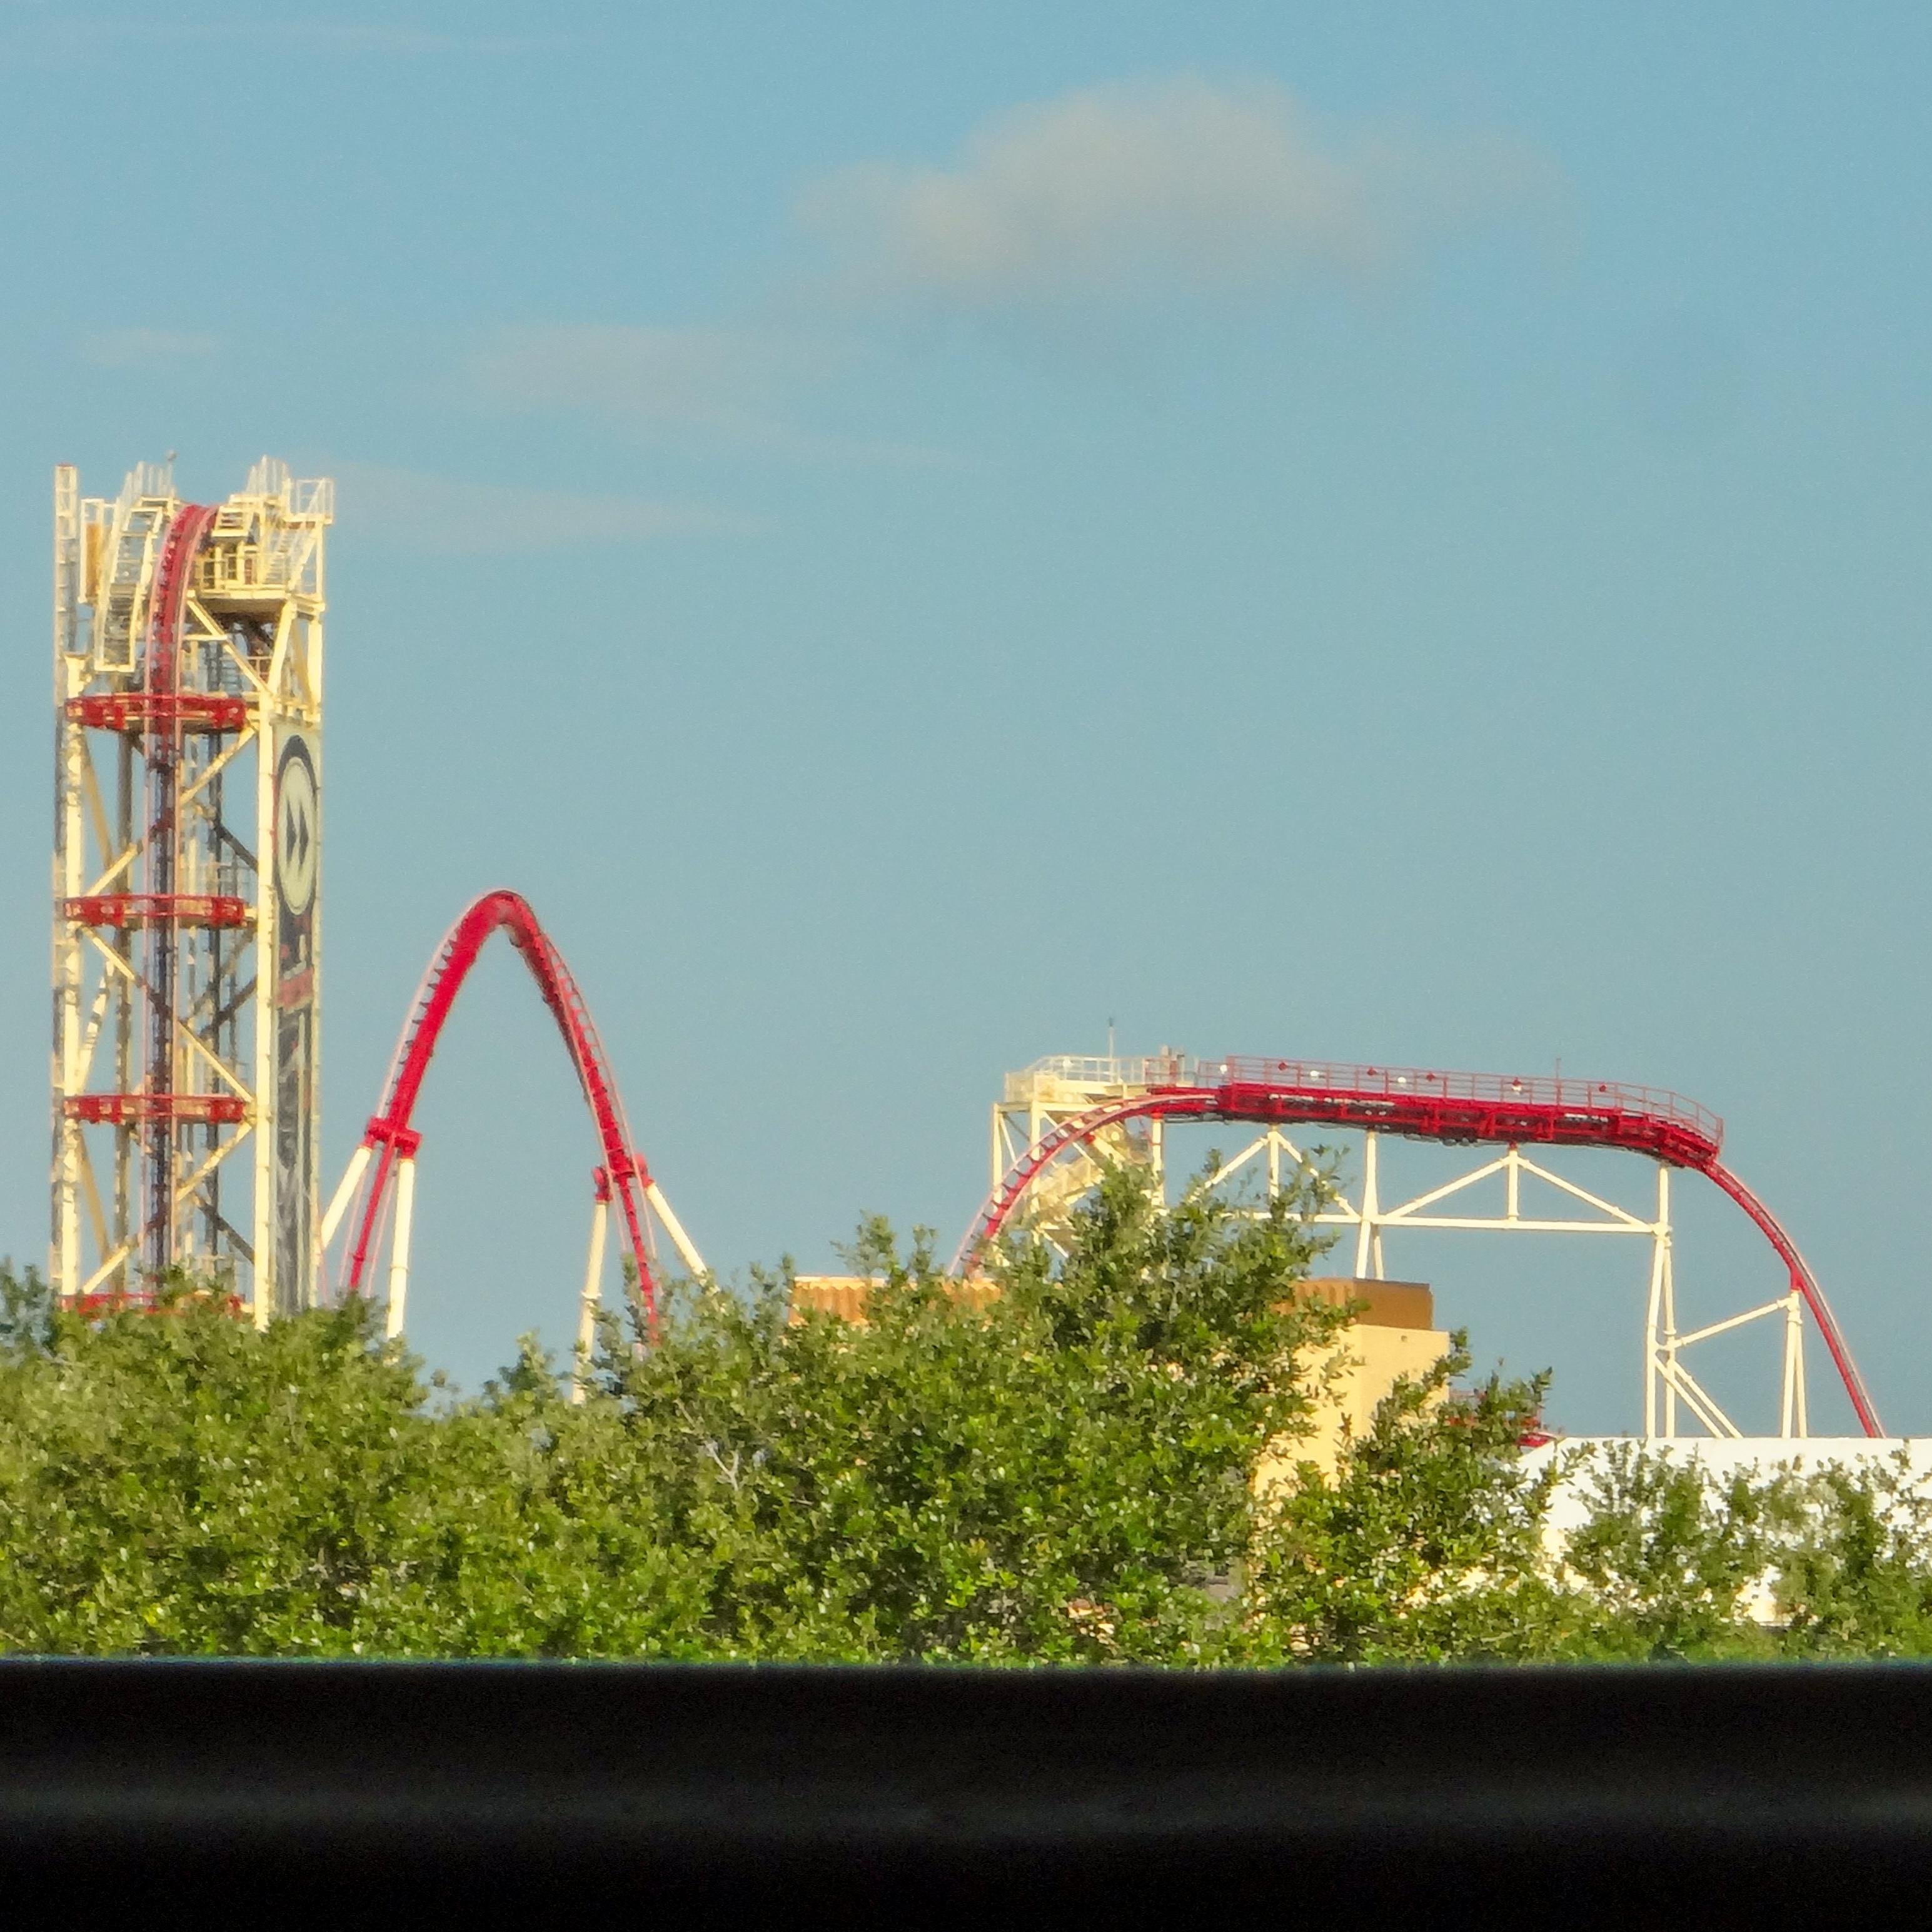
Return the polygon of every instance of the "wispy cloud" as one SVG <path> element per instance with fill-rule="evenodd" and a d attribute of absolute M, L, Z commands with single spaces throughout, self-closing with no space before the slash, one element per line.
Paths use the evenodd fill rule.
<path fill-rule="evenodd" d="M 338 521 L 346 532 L 384 546 L 447 554 L 524 553 L 743 532 L 760 527 L 754 520 L 696 503 L 506 487 L 353 461 L 334 464 Z"/>
<path fill-rule="evenodd" d="M 94 331 L 83 338 L 80 350 L 84 359 L 96 366 L 110 368 L 147 367 L 170 361 L 195 358 L 212 354 L 219 345 L 213 334 L 136 327 Z"/>
<path fill-rule="evenodd" d="M 1370 279 L 1406 262 L 1431 238 L 1473 224 L 1548 208 L 1561 182 L 1554 163 L 1529 145 L 1499 134 L 1450 135 L 1390 127 L 1345 127 L 1318 118 L 1278 83 L 1257 80 L 1228 86 L 1185 77 L 1096 86 L 1002 112 L 980 125 L 946 167 L 878 162 L 843 169 L 808 186 L 797 202 L 800 220 L 830 250 L 838 290 L 860 303 L 916 302 L 978 310 L 1103 297 L 1219 293 L 1268 285 L 1300 273 Z"/>
<path fill-rule="evenodd" d="M 747 441 L 767 442 L 784 434 L 778 413 L 780 400 L 800 382 L 828 374 L 823 354 L 776 332 L 745 326 L 664 327 L 556 324 L 501 331 L 471 357 L 468 371 L 476 390 L 488 401 L 518 410 L 598 409 L 622 418 L 632 428 L 664 432 L 693 430 Z"/>
<path fill-rule="evenodd" d="M 37 5 L 17 5 L 0 13 L 0 44 L 14 53 L 65 60 L 84 58 L 114 46 L 221 45 L 239 49 L 303 47 L 323 54 L 404 57 L 465 55 L 488 56 L 523 56 L 583 47 L 586 37 L 576 34 L 469 34 L 432 32 L 386 22 L 312 18 L 264 19 L 253 16 L 190 18 L 104 14 L 76 16 Z"/>
<path fill-rule="evenodd" d="M 992 116 L 943 166 L 879 160 L 836 171 L 803 187 L 794 214 L 817 262 L 804 281 L 780 279 L 756 320 L 670 326 L 562 323 L 501 329 L 473 345 L 462 368 L 469 397 L 493 410 L 580 414 L 643 443 L 795 460 L 951 466 L 958 459 L 917 446 L 824 433 L 810 423 L 853 401 L 854 384 L 888 355 L 895 323 L 910 309 L 1039 316 L 1058 310 L 1084 322 L 1101 306 L 1243 294 L 1309 277 L 1370 285 L 1455 232 L 1486 223 L 1544 218 L 1563 200 L 1561 172 L 1541 151 L 1511 137 L 1325 119 L 1266 79 L 1222 84 L 1182 76 L 1094 86 Z"/>
<path fill-rule="evenodd" d="M 345 53 L 411 55 L 469 54 L 487 56 L 521 55 L 579 48 L 585 44 L 580 35 L 559 34 L 471 34 L 438 33 L 380 23 L 293 20 L 280 22 L 249 21 L 224 25 L 213 30 L 223 37 L 298 43 Z"/>
<path fill-rule="evenodd" d="M 802 425 L 794 413 L 800 397 L 832 381 L 852 364 L 856 345 L 812 332 L 752 325 L 663 327 L 602 325 L 556 325 L 500 331 L 470 356 L 466 374 L 473 394 L 498 409 L 594 413 L 644 440 L 690 442 L 796 458 L 933 464 L 947 460 L 931 451 L 887 442 L 824 435 Z"/>

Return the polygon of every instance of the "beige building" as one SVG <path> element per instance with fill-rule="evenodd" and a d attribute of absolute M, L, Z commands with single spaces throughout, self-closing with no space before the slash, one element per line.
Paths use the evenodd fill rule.
<path fill-rule="evenodd" d="M 1333 1474 L 1345 1442 L 1366 1432 L 1378 1406 L 1400 1377 L 1425 1375 L 1449 1348 L 1449 1334 L 1435 1328 L 1432 1291 L 1426 1284 L 1333 1277 L 1312 1278 L 1301 1285 L 1304 1294 L 1333 1306 L 1364 1303 L 1333 1344 L 1310 1364 L 1326 1393 L 1318 1400 L 1310 1434 L 1282 1441 L 1262 1460 L 1256 1472 L 1256 1487 L 1264 1490 L 1291 1475 L 1296 1464 L 1310 1462 L 1325 1474 Z"/>
<path fill-rule="evenodd" d="M 841 1276 L 796 1276 L 790 1305 L 793 1318 L 808 1312 L 825 1312 L 850 1321 L 862 1321 L 866 1301 L 877 1281 L 874 1277 Z M 998 1294 L 998 1286 L 982 1275 L 945 1283 L 950 1297 L 963 1305 L 978 1308 Z"/>
<path fill-rule="evenodd" d="M 1400 1376 L 1425 1374 L 1448 1348 L 1449 1336 L 1433 1326 L 1432 1292 L 1426 1284 L 1322 1276 L 1302 1283 L 1303 1294 L 1331 1306 L 1363 1303 L 1352 1322 L 1312 1365 L 1326 1391 L 1317 1403 L 1310 1434 L 1282 1441 L 1256 1468 L 1256 1487 L 1264 1489 L 1291 1475 L 1298 1463 L 1309 1462 L 1332 1474 L 1345 1441 L 1367 1430 L 1376 1408 Z M 796 1276 L 791 1302 L 794 1315 L 818 1310 L 859 1321 L 873 1282 L 868 1276 Z M 981 1306 L 998 1293 L 998 1285 L 981 1276 L 950 1286 L 954 1297 L 970 1306 Z"/>

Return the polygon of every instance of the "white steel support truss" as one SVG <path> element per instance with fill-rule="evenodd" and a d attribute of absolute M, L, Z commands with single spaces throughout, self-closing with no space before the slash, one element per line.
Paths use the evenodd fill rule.
<path fill-rule="evenodd" d="M 1808 1434 L 1803 1300 L 1795 1290 L 1720 1321 L 1686 1330 L 1678 1328 L 1672 1260 L 1670 1166 L 1658 1163 L 1654 1212 L 1638 1214 L 1582 1187 L 1514 1144 L 1447 1181 L 1390 1205 L 1382 1198 L 1382 1136 L 1372 1130 L 1361 1135 L 1360 1178 L 1352 1190 L 1335 1192 L 1316 1221 L 1342 1231 L 1357 1279 L 1385 1279 L 1384 1237 L 1389 1232 L 1516 1233 L 1622 1238 L 1649 1244 L 1649 1268 L 1642 1348 L 1643 1435 L 1647 1440 L 1678 1436 L 1687 1423 L 1714 1436 L 1737 1438 L 1743 1432 L 1684 1360 L 1687 1351 L 1756 1323 L 1781 1318 L 1783 1325 L 1778 1435 L 1789 1439 Z M 1056 1127 L 1107 1100 L 1145 1090 L 1171 1062 L 1165 1054 L 1147 1062 L 1064 1057 L 1007 1076 L 1006 1094 L 992 1108 L 991 1164 L 994 1186 Z M 1159 1192 L 1166 1186 L 1164 1138 L 1156 1120 L 1124 1124 L 1053 1161 L 1030 1186 L 1011 1225 L 1031 1231 L 1064 1252 L 1072 1208 L 1099 1178 L 1103 1160 L 1140 1166 Z M 1314 1170 L 1303 1150 L 1279 1126 L 1270 1125 L 1222 1162 L 1202 1184 L 1214 1188 L 1258 1168 L 1271 1196 Z M 1556 1191 L 1564 1212 L 1525 1211 L 1524 1180 Z M 1475 1212 L 1470 1191 L 1500 1180 L 1502 1211 Z"/>
<path fill-rule="evenodd" d="M 213 508 L 196 545 L 182 544 L 178 628 L 158 612 L 163 559 L 183 506 L 168 466 L 138 466 L 116 500 L 83 499 L 71 467 L 55 475 L 53 574 L 56 802 L 52 887 L 52 1161 L 50 1281 L 61 1298 L 142 1296 L 157 1267 L 179 1267 L 238 1296 L 260 1321 L 313 1298 L 318 1231 L 314 1202 L 320 922 L 318 787 L 322 681 L 323 549 L 333 487 L 291 479 L 285 466 L 264 459 L 240 491 Z"/>
<path fill-rule="evenodd" d="M 1651 1256 L 1642 1347 L 1645 1438 L 1675 1438 L 1687 1416 L 1710 1435 L 1736 1438 L 1743 1432 L 1684 1362 L 1685 1351 L 1761 1320 L 1783 1318 L 1779 1436 L 1790 1439 L 1808 1434 L 1802 1298 L 1795 1290 L 1737 1315 L 1686 1331 L 1677 1327 L 1672 1256 L 1670 1166 L 1657 1163 L 1654 1214 L 1647 1218 L 1580 1186 L 1513 1145 L 1464 1173 L 1397 1204 L 1384 1207 L 1379 1196 L 1381 1136 L 1372 1131 L 1362 1136 L 1362 1177 L 1356 1202 L 1340 1193 L 1315 1218 L 1319 1224 L 1353 1229 L 1354 1274 L 1362 1280 L 1384 1279 L 1384 1236 L 1390 1230 L 1620 1236 L 1648 1241 Z M 1219 1186 L 1256 1160 L 1266 1157 L 1270 1193 L 1281 1186 L 1284 1160 L 1300 1172 L 1308 1166 L 1303 1151 L 1277 1127 L 1270 1127 L 1219 1168 L 1206 1184 Z M 1524 1212 L 1522 1185 L 1526 1177 L 1550 1188 L 1584 1211 L 1552 1214 Z M 1500 1176 L 1504 1199 L 1501 1213 L 1451 1212 L 1460 1196 Z"/>

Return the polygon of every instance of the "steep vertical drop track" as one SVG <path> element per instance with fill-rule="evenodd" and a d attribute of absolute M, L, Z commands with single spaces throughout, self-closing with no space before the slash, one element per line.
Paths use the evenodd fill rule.
<path fill-rule="evenodd" d="M 176 1114 L 172 1106 L 178 997 L 178 945 L 176 875 L 179 851 L 178 794 L 183 724 L 172 706 L 179 680 L 182 628 L 194 563 L 208 538 L 216 513 L 211 506 L 183 505 L 170 520 L 152 592 L 143 666 L 143 694 L 150 709 L 145 746 L 146 781 L 146 885 L 155 911 L 147 922 L 146 991 L 148 1025 L 145 1090 L 152 1104 L 146 1130 L 146 1201 L 142 1245 L 148 1273 L 158 1278 L 171 1261 L 177 1144 Z"/>

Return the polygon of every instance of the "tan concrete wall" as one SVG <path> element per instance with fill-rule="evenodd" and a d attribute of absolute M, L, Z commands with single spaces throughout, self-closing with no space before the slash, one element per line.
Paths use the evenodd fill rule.
<path fill-rule="evenodd" d="M 1434 1324 L 1432 1292 L 1428 1284 L 1343 1277 L 1310 1277 L 1298 1286 L 1297 1298 L 1316 1300 L 1332 1306 L 1356 1303 L 1366 1304 L 1354 1317 L 1358 1324 L 1430 1330 Z"/>
<path fill-rule="evenodd" d="M 866 1301 L 877 1283 L 876 1277 L 800 1276 L 795 1277 L 790 1306 L 793 1320 L 808 1312 L 825 1312 L 850 1321 L 863 1321 Z M 997 1284 L 982 1276 L 945 1283 L 950 1297 L 964 1306 L 981 1308 L 999 1293 Z"/>
<path fill-rule="evenodd" d="M 1366 1303 L 1354 1316 L 1356 1325 L 1427 1330 L 1433 1326 L 1432 1294 L 1427 1284 L 1360 1280 L 1346 1277 L 1314 1277 L 1299 1283 L 1296 1295 L 1332 1306 Z M 875 1282 L 876 1277 L 802 1276 L 795 1277 L 792 1304 L 794 1312 L 818 1310 L 850 1319 L 862 1319 L 866 1299 Z M 996 1283 L 980 1276 L 949 1286 L 949 1292 L 969 1306 L 981 1306 L 999 1292 Z"/>
<path fill-rule="evenodd" d="M 1258 1491 L 1292 1478 L 1295 1465 L 1306 1461 L 1332 1475 L 1345 1440 L 1366 1433 L 1378 1406 L 1400 1376 L 1424 1375 L 1448 1348 L 1448 1335 L 1432 1328 L 1432 1294 L 1426 1284 L 1322 1277 L 1300 1283 L 1298 1293 L 1330 1306 L 1366 1302 L 1334 1345 L 1310 1358 L 1307 1365 L 1318 1386 L 1328 1375 L 1325 1392 L 1318 1396 L 1309 1435 L 1282 1439 L 1258 1463 L 1254 1479 Z M 809 1311 L 822 1311 L 847 1320 L 863 1321 L 866 1300 L 876 1283 L 872 1277 L 801 1276 L 795 1278 L 791 1306 L 794 1320 Z M 1000 1292 L 997 1284 L 982 1276 L 947 1284 L 950 1294 L 968 1306 L 982 1306 Z"/>
<path fill-rule="evenodd" d="M 1259 1493 L 1292 1478 L 1296 1465 L 1306 1461 L 1332 1477 L 1346 1442 L 1366 1433 L 1377 1408 L 1400 1377 L 1424 1376 L 1448 1352 L 1450 1341 L 1448 1332 L 1428 1328 L 1408 1328 L 1358 1322 L 1346 1328 L 1332 1347 L 1307 1360 L 1314 1387 L 1320 1388 L 1324 1374 L 1333 1371 L 1324 1394 L 1318 1395 L 1309 1434 L 1279 1440 L 1258 1463 L 1254 1482 Z"/>

